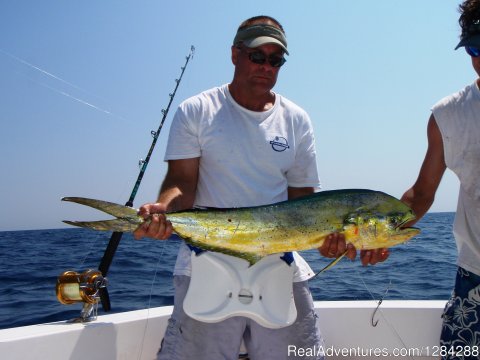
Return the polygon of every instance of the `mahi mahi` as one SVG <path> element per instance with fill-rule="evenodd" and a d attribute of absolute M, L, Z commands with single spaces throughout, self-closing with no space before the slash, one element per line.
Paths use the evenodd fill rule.
<path fill-rule="evenodd" d="M 264 257 L 270 254 L 304 250 L 321 247 L 327 235 L 335 232 L 344 233 L 347 243 L 351 243 L 358 249 L 367 249 L 388 248 L 405 242 L 419 233 L 420 229 L 409 227 L 403 228 L 401 226 L 416 218 L 414 212 L 406 205 L 394 197 L 379 191 L 356 189 L 323 191 L 295 199 L 262 206 L 226 209 L 195 209 L 166 213 L 167 218 L 172 224 L 174 232 L 190 244 L 201 249 L 215 251 L 245 259 L 252 265 Z M 63 221 L 71 225 L 106 231 L 132 232 L 146 220 L 138 215 L 137 209 L 99 200 L 76 197 L 66 197 L 61 200 L 73 202 L 95 208 L 116 217 L 116 219 L 101 221 Z"/>

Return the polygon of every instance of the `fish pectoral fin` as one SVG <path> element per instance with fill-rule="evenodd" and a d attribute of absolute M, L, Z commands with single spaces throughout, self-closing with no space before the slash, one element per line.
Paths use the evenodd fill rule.
<path fill-rule="evenodd" d="M 60 200 L 76 203 L 90 207 L 94 208 L 118 218 L 133 218 L 137 217 L 138 210 L 134 208 L 113 203 L 105 201 L 99 200 L 80 197 L 65 197 Z"/>
<path fill-rule="evenodd" d="M 112 220 L 92 221 L 72 221 L 64 220 L 63 222 L 70 225 L 97 230 L 104 231 L 127 232 L 133 232 L 140 224 L 135 224 L 125 219 L 110 219 Z"/>

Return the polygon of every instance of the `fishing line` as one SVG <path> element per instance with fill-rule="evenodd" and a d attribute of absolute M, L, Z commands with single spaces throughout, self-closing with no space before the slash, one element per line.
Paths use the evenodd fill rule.
<path fill-rule="evenodd" d="M 154 276 L 151 283 L 149 298 L 147 309 L 147 315 L 144 328 L 143 330 L 142 341 L 140 349 L 140 353 L 138 359 L 141 359 L 143 353 L 144 343 L 149 321 L 149 312 L 151 307 L 151 303 L 153 291 L 157 276 L 161 259 L 162 259 L 164 254 L 167 239 L 162 241 L 161 252 L 156 265 L 155 267 L 155 271 Z"/>
<path fill-rule="evenodd" d="M 389 289 L 391 285 L 391 279 L 389 283 L 389 284 L 384 294 L 379 301 L 378 300 L 377 306 L 372 315 L 372 326 L 376 326 L 378 323 L 378 319 L 375 325 L 373 325 L 373 318 L 376 312 L 380 313 L 380 314 L 392 332 L 394 332 L 397 338 L 401 343 L 404 349 L 408 349 L 407 345 L 405 343 L 400 335 L 393 325 L 390 322 L 385 315 L 380 307 L 380 306 L 388 292 Z M 377 302 L 373 294 L 368 287 L 362 275 L 358 269 L 357 268 L 357 273 L 361 280 L 365 288 L 369 294 L 373 301 Z M 414 358 L 410 356 L 409 355 L 410 359 L 414 359 Z"/>
<path fill-rule="evenodd" d="M 64 91 L 56 89 L 44 83 L 36 81 L 30 78 L 28 78 L 32 81 L 36 82 L 36 83 L 62 95 L 89 107 L 106 114 L 110 116 L 115 117 L 124 121 L 126 121 L 126 119 L 117 115 L 113 114 L 113 113 L 98 106 L 81 99 L 70 94 Z M 131 123 L 130 121 L 127 122 Z"/>
<path fill-rule="evenodd" d="M 170 99 L 166 108 L 161 110 L 163 115 L 158 128 L 157 131 L 151 131 L 151 133 L 153 140 L 146 157 L 145 160 L 140 160 L 141 168 L 129 198 L 125 205 L 126 206 L 132 207 L 135 198 L 146 170 L 157 141 L 178 88 L 186 68 L 190 60 L 194 57 L 195 47 L 191 46 L 189 55 L 185 59 L 185 64 L 181 68 L 180 78 L 175 79 L 176 85 L 173 92 L 169 94 Z M 101 272 L 103 276 L 106 276 L 114 256 L 119 243 L 124 233 L 117 231 L 112 233 L 108 244 L 98 268 Z M 100 294 L 100 297 L 104 311 L 109 311 L 111 307 L 107 289 L 102 287 Z"/>
<path fill-rule="evenodd" d="M 96 244 L 99 238 L 99 237 L 96 236 L 95 239 L 92 240 L 89 246 L 83 259 L 80 264 L 79 269 L 84 268 L 84 265 L 87 259 L 93 252 L 94 245 Z"/>
<path fill-rule="evenodd" d="M 371 326 L 376 327 L 379 321 L 373 322 L 376 312 L 380 313 L 382 317 L 387 324 L 390 329 L 394 333 L 401 343 L 404 349 L 408 348 L 400 335 L 393 325 L 390 323 L 380 307 L 390 288 L 392 283 L 391 279 L 383 295 L 378 302 L 376 307 L 372 315 L 371 320 Z M 322 269 L 315 274 L 310 280 L 311 280 L 321 274 L 335 265 L 346 255 L 348 251 L 345 251 L 342 255 L 335 259 Z M 368 287 L 362 275 L 358 269 L 356 269 L 357 273 L 365 288 L 369 294 L 373 301 L 377 302 L 373 294 Z M 413 356 L 409 358 L 414 359 Z"/>
<path fill-rule="evenodd" d="M 382 296 L 378 302 L 377 306 L 372 315 L 371 319 L 371 323 L 372 327 L 376 327 L 378 324 L 378 322 L 379 320 L 374 321 L 375 315 L 379 310 L 384 298 L 385 298 L 388 292 L 392 282 L 390 280 L 389 284 L 386 289 L 384 295 Z"/>
<path fill-rule="evenodd" d="M 15 70 L 16 73 L 21 75 L 25 77 L 32 82 L 42 86 L 61 95 L 65 96 L 71 99 L 89 107 L 113 117 L 132 123 L 133 122 L 129 121 L 122 117 L 113 113 L 112 112 L 92 103 L 75 96 L 65 91 L 59 90 L 48 85 L 46 83 L 35 80 L 25 74 Z M 57 76 L 20 58 L 5 51 L 0 49 L 0 53 L 2 53 L 19 62 L 45 75 L 63 83 L 86 94 L 100 99 L 101 98 Z"/>
<path fill-rule="evenodd" d="M 16 56 L 1 49 L 0 48 L 0 52 L 9 57 L 23 64 L 44 74 L 55 79 L 68 85 L 72 87 L 88 94 L 89 94 L 87 91 L 63 79 L 45 70 L 26 61 Z"/>

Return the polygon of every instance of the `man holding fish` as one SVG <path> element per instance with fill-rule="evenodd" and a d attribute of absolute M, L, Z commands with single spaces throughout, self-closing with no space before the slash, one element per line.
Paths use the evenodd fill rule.
<path fill-rule="evenodd" d="M 269 16 L 257 16 L 244 21 L 239 27 L 231 49 L 231 59 L 235 69 L 232 83 L 206 91 L 183 102 L 176 113 L 171 128 L 165 159 L 168 163 L 168 169 L 156 203 L 146 204 L 140 208 L 140 216 L 151 219 L 134 232 L 136 238 L 147 237 L 166 240 L 172 233 L 172 226 L 164 213 L 199 207 L 230 208 L 266 205 L 311 194 L 320 186 L 317 170 L 314 137 L 311 122 L 305 111 L 284 97 L 272 91 L 288 51 L 285 33 L 279 22 Z M 286 359 L 288 346 L 293 345 L 299 348 L 320 348 L 323 343 L 316 321 L 316 317 L 307 281 L 314 273 L 298 253 L 291 254 L 295 271 L 293 275 L 293 293 L 297 314 L 295 322 L 287 327 L 272 329 L 264 327 L 245 317 L 237 316 L 212 324 L 195 320 L 186 315 L 183 308 L 183 300 L 190 284 L 192 248 L 182 243 L 174 271 L 175 297 L 174 309 L 157 359 L 237 359 L 241 342 L 244 338 L 250 359 Z M 318 250 L 324 257 L 335 258 L 344 254 L 351 259 L 356 258 L 355 246 L 346 243 L 343 234 L 331 233 Z M 386 260 L 389 251 L 379 249 L 360 252 L 362 265 L 373 264 Z M 319 352 L 312 359 L 323 358 Z"/>

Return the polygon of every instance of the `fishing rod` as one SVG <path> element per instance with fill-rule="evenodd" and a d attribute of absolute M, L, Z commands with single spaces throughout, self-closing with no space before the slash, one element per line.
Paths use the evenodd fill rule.
<path fill-rule="evenodd" d="M 194 46 L 192 44 L 189 55 L 186 57 L 186 61 L 183 67 L 181 67 L 181 73 L 179 78 L 175 80 L 176 84 L 173 93 L 169 94 L 170 99 L 166 109 L 161 110 L 163 116 L 157 131 L 151 131 L 151 135 L 153 136 L 153 140 L 145 160 L 140 160 L 141 169 L 138 176 L 129 198 L 125 205 L 126 206 L 132 207 L 133 203 L 146 170 L 160 133 L 162 129 L 169 110 L 183 76 L 185 70 L 189 62 L 193 57 L 195 50 Z M 99 266 L 98 269 L 105 278 L 108 271 L 120 241 L 123 235 L 123 232 L 113 232 L 110 239 Z M 100 289 L 100 298 L 104 311 L 110 311 L 111 307 L 110 301 L 107 289 L 105 286 Z"/>

